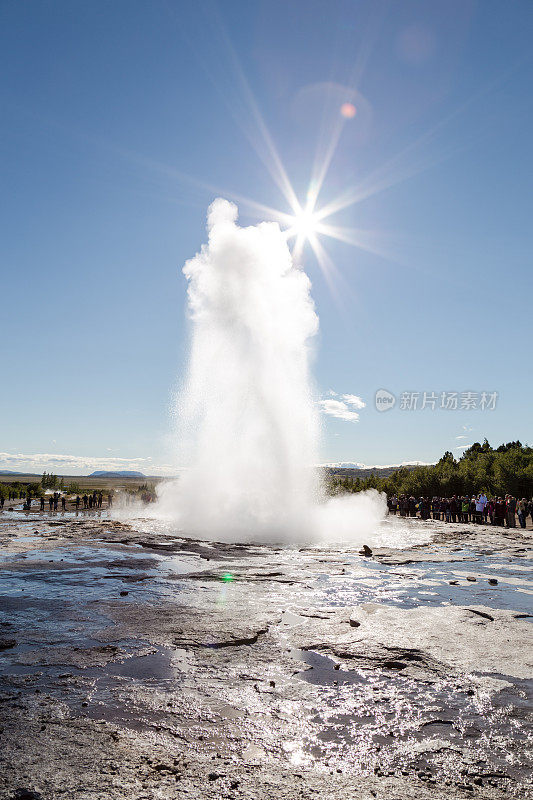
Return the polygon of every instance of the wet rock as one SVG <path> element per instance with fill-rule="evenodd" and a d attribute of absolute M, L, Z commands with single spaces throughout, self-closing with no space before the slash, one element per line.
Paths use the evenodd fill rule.
<path fill-rule="evenodd" d="M 125 596 L 129 595 L 129 591 L 125 590 L 121 590 L 123 591 L 120 591 L 120 596 Z"/>
<path fill-rule="evenodd" d="M 494 578 L 489 578 L 488 581 L 489 584 L 492 585 L 498 585 L 498 580 Z"/>
<path fill-rule="evenodd" d="M 531 625 L 527 621 L 515 619 L 515 611 L 478 606 L 465 608 L 460 606 L 401 608 L 386 604 L 364 603 L 354 608 L 350 617 L 357 618 L 361 625 L 355 629 L 342 624 L 346 612 L 340 608 L 335 619 L 310 621 L 294 630 L 295 638 L 300 649 L 318 651 L 344 663 L 348 662 L 354 669 L 375 669 L 388 664 L 390 669 L 399 669 L 405 674 L 418 678 L 450 677 L 450 668 L 462 672 L 478 671 L 529 679 L 532 675 L 532 665 L 523 655 L 530 652 Z"/>
<path fill-rule="evenodd" d="M 352 618 L 350 618 L 349 623 L 351 628 L 356 628 L 360 627 L 361 623 L 358 621 Z"/>
<path fill-rule="evenodd" d="M 457 580 L 451 580 L 450 582 L 449 580 L 449 585 L 459 585 L 459 581 Z"/>
<path fill-rule="evenodd" d="M 117 657 L 121 652 L 117 646 L 109 644 L 108 645 L 85 648 L 79 647 L 59 647 L 40 650 L 30 650 L 18 656 L 18 662 L 27 665 L 34 665 L 38 664 L 49 665 L 70 665 L 82 668 L 103 666 Z"/>
<path fill-rule="evenodd" d="M 490 621 L 494 621 L 494 617 L 487 613 L 476 609 L 470 609 L 469 607 L 468 611 L 482 618 L 486 619 Z"/>
<path fill-rule="evenodd" d="M 11 638 L 0 638 L 0 651 L 13 648 L 17 645 L 17 641 L 15 639 Z"/>
<path fill-rule="evenodd" d="M 366 557 L 370 557 L 374 554 L 373 553 L 372 549 L 368 546 L 367 545 L 363 545 L 361 551 L 360 549 L 359 554 L 364 556 Z"/>
<path fill-rule="evenodd" d="M 42 795 L 36 791 L 24 788 L 19 788 L 15 790 L 13 796 L 13 800 L 43 800 Z"/>
<path fill-rule="evenodd" d="M 477 578 L 473 576 L 467 576 L 466 579 L 467 581 L 472 582 L 476 582 L 477 580 Z"/>

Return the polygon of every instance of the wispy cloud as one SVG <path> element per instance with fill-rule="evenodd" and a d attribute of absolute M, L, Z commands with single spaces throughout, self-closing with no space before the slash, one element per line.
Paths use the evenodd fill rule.
<path fill-rule="evenodd" d="M 344 394 L 340 396 L 344 402 L 353 407 L 357 409 L 361 409 L 365 407 L 366 403 L 362 399 L 361 397 L 351 394 Z"/>
<path fill-rule="evenodd" d="M 93 457 L 51 453 L 40 453 L 32 454 L 0 452 L 0 469 L 27 472 L 53 471 L 65 474 L 82 474 L 98 470 L 133 470 L 140 471 L 150 474 L 171 474 L 176 471 L 170 464 L 154 464 L 151 457 L 122 458 L 113 456 Z"/>
<path fill-rule="evenodd" d="M 318 403 L 323 413 L 329 416 L 350 422 L 357 422 L 359 418 L 358 410 L 364 408 L 366 404 L 360 397 L 352 394 L 339 394 L 329 389 L 328 397 L 321 399 Z"/>

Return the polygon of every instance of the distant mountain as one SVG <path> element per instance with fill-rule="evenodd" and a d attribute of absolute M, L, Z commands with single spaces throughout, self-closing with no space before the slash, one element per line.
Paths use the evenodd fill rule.
<path fill-rule="evenodd" d="M 119 478 L 123 477 L 128 478 L 144 478 L 146 477 L 143 473 L 135 471 L 121 470 L 123 471 L 96 471 L 92 473 L 86 477 L 96 477 L 115 478 Z"/>
<path fill-rule="evenodd" d="M 335 468 L 335 469 L 339 468 L 362 469 L 366 469 L 371 468 L 366 465 L 358 462 L 334 462 L 332 463 L 326 463 L 321 465 L 322 467 L 327 468 Z"/>
<path fill-rule="evenodd" d="M 6 470 L 0 470 L 0 475 L 9 476 L 32 476 L 39 477 L 40 479 L 41 476 L 33 473 L 21 472 Z"/>
<path fill-rule="evenodd" d="M 408 470 L 414 469 L 418 466 L 432 466 L 426 462 L 414 461 L 393 465 L 371 466 L 356 463 L 344 462 L 323 464 L 322 467 L 331 475 L 336 475 L 340 477 L 365 478 L 373 474 L 379 477 L 384 478 L 390 475 L 398 469 L 403 467 Z"/>
<path fill-rule="evenodd" d="M 389 469 L 391 468 L 398 469 L 402 467 L 431 466 L 433 465 L 426 462 L 412 460 L 414 461 L 407 461 L 395 464 L 383 465 L 368 465 L 358 462 L 333 462 L 320 465 L 325 468 L 345 468 L 367 470 L 371 469 L 374 470 Z"/>

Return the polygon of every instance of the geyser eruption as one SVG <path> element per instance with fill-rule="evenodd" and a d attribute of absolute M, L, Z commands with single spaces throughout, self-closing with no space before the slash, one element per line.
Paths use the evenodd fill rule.
<path fill-rule="evenodd" d="M 310 380 L 311 341 L 318 329 L 318 319 L 310 293 L 311 284 L 306 274 L 294 266 L 287 242 L 277 223 L 268 222 L 245 228 L 237 226 L 237 206 L 223 199 L 214 200 L 208 211 L 209 243 L 182 269 L 188 281 L 188 306 L 192 324 L 192 344 L 187 378 L 178 403 L 180 459 L 187 453 L 187 465 L 177 481 L 161 485 L 159 508 L 164 515 L 172 515 L 185 532 L 216 538 L 275 540 L 316 537 L 317 533 L 327 532 L 329 513 L 334 511 L 335 500 L 322 503 L 317 473 L 318 418 Z M 366 497 L 363 527 L 375 524 L 382 512 L 382 502 L 377 495 L 371 503 Z M 344 501 L 343 516 L 355 517 Z"/>

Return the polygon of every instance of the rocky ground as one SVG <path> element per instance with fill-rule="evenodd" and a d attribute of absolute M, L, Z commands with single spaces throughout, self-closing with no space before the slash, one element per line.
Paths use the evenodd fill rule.
<path fill-rule="evenodd" d="M 286 548 L 208 543 L 140 531 L 141 523 L 103 519 L 13 515 L 0 516 L 0 798 L 26 799 L 167 798 L 310 798 L 327 794 L 331 800 L 526 797 L 532 792 L 533 588 L 531 581 L 531 533 L 407 520 L 433 540 L 405 549 L 381 548 L 362 556 L 358 548 Z"/>

